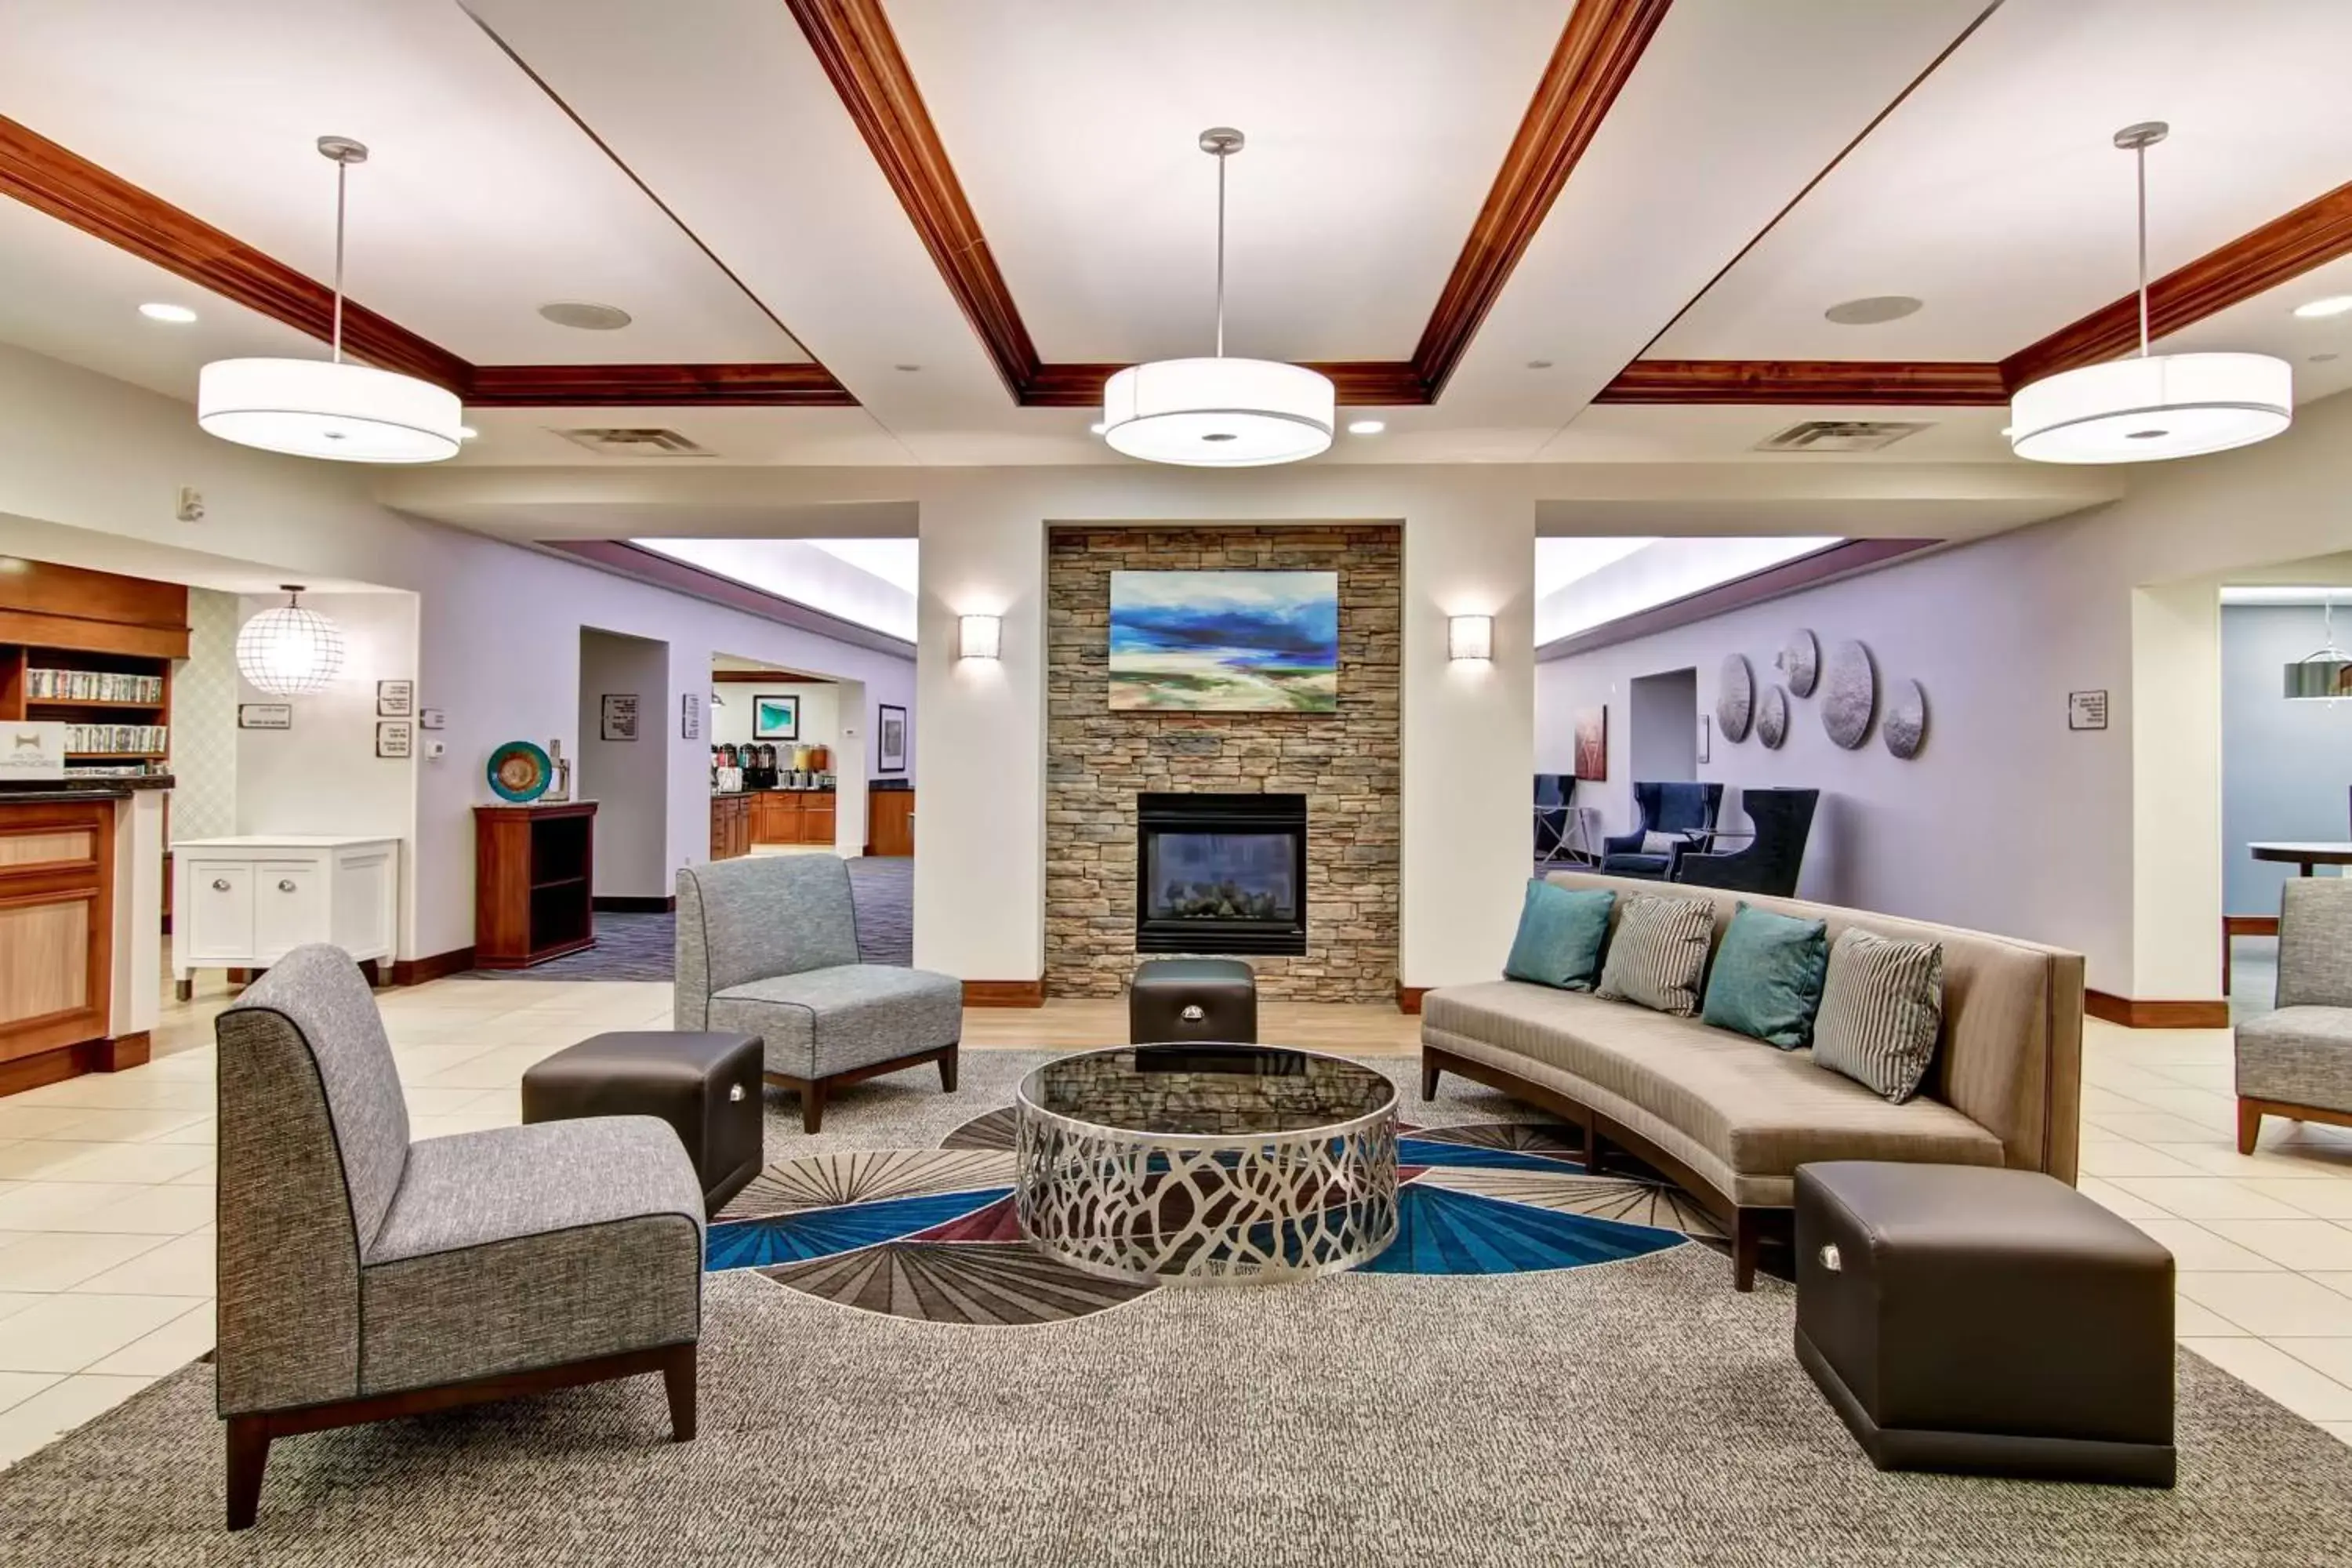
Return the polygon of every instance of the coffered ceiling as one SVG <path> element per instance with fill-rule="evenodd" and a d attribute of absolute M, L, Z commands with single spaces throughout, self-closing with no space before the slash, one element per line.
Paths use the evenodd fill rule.
<path fill-rule="evenodd" d="M 332 170 L 311 147 L 327 132 L 371 143 L 352 184 L 349 279 L 357 352 L 457 387 L 480 436 L 460 466 L 609 466 L 560 432 L 613 425 L 677 429 L 723 464 L 907 467 L 1118 462 L 1086 429 L 1103 375 L 1123 362 L 1206 351 L 1213 304 L 1215 165 L 1194 144 L 1207 125 L 1240 125 L 1250 144 L 1230 167 L 1229 347 L 1325 364 L 1381 434 L 1342 438 L 1324 463 L 1753 463 L 1758 442 L 1801 418 L 1899 417 L 1928 427 L 1875 454 L 1773 458 L 1774 463 L 2007 464 L 2000 408 L 2017 379 L 2122 351 L 2132 269 L 2130 163 L 2107 140 L 2126 121 L 2162 117 L 2175 132 L 2150 157 L 2157 325 L 2168 346 L 2264 349 L 2294 360 L 2304 399 L 2352 386 L 2352 319 L 2299 321 L 2292 305 L 2352 285 L 2352 131 L 2336 76 L 2352 39 L 2352 7 L 2336 0 L 1268 0 L 1230 10 L 1113 0 L 0 0 L 0 337 L 185 397 L 200 363 L 223 353 L 315 353 L 332 267 Z M 1829 306 L 1874 294 L 1917 297 L 1918 312 L 1870 327 L 1831 324 Z M 563 300 L 616 305 L 634 319 L 616 332 L 564 329 L 537 312 Z M 148 300 L 192 302 L 194 327 L 159 327 L 134 313 Z"/>

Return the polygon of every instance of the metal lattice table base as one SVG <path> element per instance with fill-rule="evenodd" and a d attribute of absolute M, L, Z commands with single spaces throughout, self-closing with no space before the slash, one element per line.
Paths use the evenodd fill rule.
<path fill-rule="evenodd" d="M 1395 1124 L 1391 1106 L 1341 1127 L 1217 1137 L 1137 1132 L 1077 1121 L 1023 1103 L 1019 1110 L 1017 1214 L 1023 1232 L 1042 1250 L 1079 1269 L 1103 1278 L 1162 1283 L 1244 1284 L 1298 1279 L 1352 1268 L 1377 1256 L 1394 1239 L 1398 1226 Z"/>

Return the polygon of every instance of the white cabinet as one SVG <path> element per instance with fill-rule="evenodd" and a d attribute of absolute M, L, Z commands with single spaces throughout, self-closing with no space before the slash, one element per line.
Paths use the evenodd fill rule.
<path fill-rule="evenodd" d="M 312 942 L 331 942 L 360 961 L 391 961 L 395 955 L 399 840 L 391 838 L 307 836 L 249 836 L 175 842 L 173 847 L 173 973 L 184 999 L 193 970 L 206 968 L 267 968 L 293 948 Z"/>

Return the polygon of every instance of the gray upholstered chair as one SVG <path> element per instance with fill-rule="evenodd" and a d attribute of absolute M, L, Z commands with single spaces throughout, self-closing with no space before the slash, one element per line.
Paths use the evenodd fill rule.
<path fill-rule="evenodd" d="M 766 1079 L 799 1091 L 806 1132 L 818 1132 L 829 1088 L 937 1060 L 944 1089 L 955 1089 L 961 1023 L 961 984 L 952 976 L 903 967 L 860 963 L 846 862 L 829 854 L 746 857 L 681 868 L 677 877 L 675 1026 L 680 1030 L 740 1032 L 762 1037 Z"/>
<path fill-rule="evenodd" d="M 227 1423 L 227 1523 L 233 1531 L 253 1523 L 271 1440 L 282 1436 L 658 1370 L 664 1374 L 675 1437 L 695 1436 L 695 1349 L 699 1332 L 704 1212 L 696 1171 L 669 1125 L 648 1116 L 563 1121 L 411 1142 L 402 1086 L 369 986 L 350 956 L 315 943 L 292 950 L 217 1018 L 219 1125 L 217 1411 Z"/>
<path fill-rule="evenodd" d="M 2238 1024 L 2234 1031 L 2239 1151 L 2252 1152 L 2264 1114 L 2352 1126 L 2352 879 L 2292 879 L 2284 885 L 2279 932 L 2276 1010 Z"/>

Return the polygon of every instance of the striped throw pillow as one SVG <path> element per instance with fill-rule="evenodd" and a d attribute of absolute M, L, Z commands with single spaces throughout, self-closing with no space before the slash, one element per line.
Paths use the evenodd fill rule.
<path fill-rule="evenodd" d="M 1714 910 L 1709 901 L 1637 895 L 1625 903 L 1609 947 L 1597 994 L 1600 998 L 1627 1001 L 1676 1016 L 1692 1016 L 1699 1007 L 1700 987 L 1713 932 Z"/>
<path fill-rule="evenodd" d="M 1942 1023 L 1942 955 L 1939 944 L 1887 939 L 1859 929 L 1848 929 L 1833 943 L 1814 1035 L 1814 1063 L 1856 1080 L 1891 1102 L 1903 1103 L 1917 1094 L 1934 1058 Z"/>

